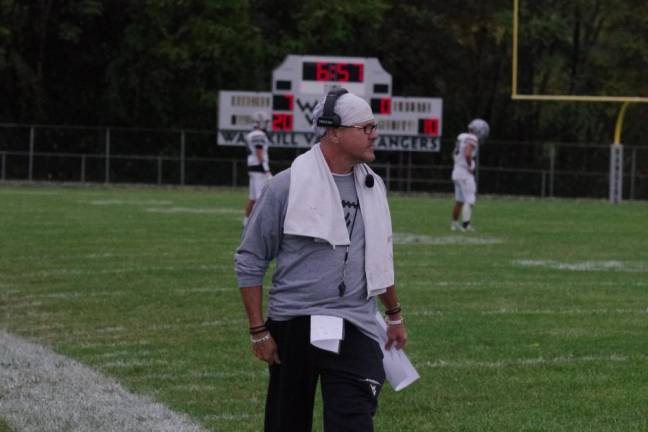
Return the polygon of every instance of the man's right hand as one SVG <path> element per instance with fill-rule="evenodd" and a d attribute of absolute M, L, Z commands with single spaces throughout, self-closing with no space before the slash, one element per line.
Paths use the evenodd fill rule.
<path fill-rule="evenodd" d="M 281 364 L 279 357 L 277 346 L 274 340 L 268 331 L 267 335 L 270 337 L 266 340 L 258 343 L 252 343 L 252 351 L 256 357 L 263 361 L 267 362 L 270 365 L 277 364 Z M 261 336 L 255 338 L 258 339 L 265 336 L 266 335 Z"/>

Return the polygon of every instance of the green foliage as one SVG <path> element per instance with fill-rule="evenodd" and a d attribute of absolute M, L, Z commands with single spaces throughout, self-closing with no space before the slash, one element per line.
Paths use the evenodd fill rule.
<path fill-rule="evenodd" d="M 394 94 L 409 96 L 438 96 L 444 99 L 444 134 L 449 137 L 462 130 L 472 117 L 485 117 L 490 121 L 494 138 L 610 142 L 617 106 L 511 102 L 511 2 L 500 0 L 413 1 L 377 0 L 317 2 L 313 0 L 151 0 L 136 2 L 121 0 L 46 1 L 0 0 L 0 99 L 0 121 L 172 127 L 213 128 L 218 90 L 269 90 L 272 70 L 289 54 L 377 56 L 394 78 Z M 521 0 L 520 56 L 518 68 L 520 93 L 648 95 L 645 72 L 648 68 L 648 4 L 641 0 L 576 0 L 568 3 L 556 0 Z M 642 123 L 627 121 L 625 136 L 640 141 Z"/>
<path fill-rule="evenodd" d="M 301 40 L 306 53 L 311 52 L 338 52 L 343 55 L 363 55 L 375 48 L 371 42 L 378 38 L 388 4 L 386 0 L 367 0 L 351 2 L 343 0 L 335 0 L 327 2 L 326 7 L 322 9 L 320 1 L 310 0 L 302 3 L 300 12 L 296 16 L 298 23 L 297 30 L 302 35 Z"/>
<path fill-rule="evenodd" d="M 0 432 L 13 432 L 13 431 L 0 417 Z"/>
<path fill-rule="evenodd" d="M 645 23 L 646 4 L 630 8 L 628 2 L 596 0 L 598 1 L 583 0 L 571 2 L 568 7 L 559 7 L 563 3 L 550 0 L 522 2 L 522 22 L 526 24 L 521 27 L 521 49 L 529 55 L 521 65 L 521 69 L 527 71 L 523 88 L 526 93 L 563 94 L 601 94 L 634 96 L 648 89 L 645 79 L 636 79 L 637 71 L 645 70 L 647 58 L 644 54 L 647 44 L 634 42 L 639 34 L 646 33 Z M 639 18 L 635 19 L 630 16 L 636 14 Z"/>
<path fill-rule="evenodd" d="M 165 2 L 150 1 L 145 8 L 137 4 L 128 7 L 129 23 L 125 26 L 120 48 L 121 55 L 115 56 L 108 67 L 107 78 L 110 83 L 109 95 L 118 109 L 109 116 L 123 121 L 130 119 L 138 124 L 146 124 L 154 119 L 166 126 L 194 126 L 199 127 L 212 120 L 215 106 L 209 93 L 213 93 L 213 89 L 227 87 L 227 83 L 237 80 L 247 88 L 254 81 L 254 69 L 249 67 L 258 44 L 257 32 L 248 22 L 249 11 L 245 2 L 207 2 L 203 1 Z M 196 124 L 187 123 L 190 118 L 196 118 L 202 123 Z"/>
<path fill-rule="evenodd" d="M 92 25 L 92 19 L 103 15 L 103 7 L 101 1 L 97 0 L 84 0 L 82 1 L 77 1 L 62 5 L 60 22 L 58 25 L 58 35 L 61 40 L 72 43 L 79 43 L 80 39 L 83 34 L 83 26 Z"/>

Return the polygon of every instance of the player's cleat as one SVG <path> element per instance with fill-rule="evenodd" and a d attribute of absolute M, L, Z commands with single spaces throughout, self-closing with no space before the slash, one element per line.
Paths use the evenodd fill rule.
<path fill-rule="evenodd" d="M 451 230 L 454 231 L 463 231 L 463 228 L 459 222 L 454 221 L 454 222 L 451 223 Z"/>
<path fill-rule="evenodd" d="M 463 224 L 462 231 L 475 231 L 475 230 L 471 223 L 469 222 Z"/>

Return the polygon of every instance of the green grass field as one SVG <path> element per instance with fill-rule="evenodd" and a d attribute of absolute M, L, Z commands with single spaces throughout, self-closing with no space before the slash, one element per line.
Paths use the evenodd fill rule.
<path fill-rule="evenodd" d="M 398 394 L 387 387 L 382 394 L 376 424 L 378 431 L 648 431 L 648 239 L 646 202 L 615 205 L 600 201 L 499 199 L 482 197 L 475 212 L 476 233 L 452 233 L 449 229 L 450 197 L 390 197 L 394 229 L 397 284 L 410 337 L 408 353 L 422 377 L 418 382 Z M 0 328 L 45 345 L 118 379 L 130 391 L 151 396 L 214 431 L 261 431 L 267 371 L 250 353 L 246 321 L 235 280 L 232 257 L 240 236 L 245 190 L 18 186 L 0 185 Z M 318 414 L 314 430 L 322 430 Z"/>
<path fill-rule="evenodd" d="M 12 432 L 12 431 L 1 418 L 0 420 L 0 432 Z"/>

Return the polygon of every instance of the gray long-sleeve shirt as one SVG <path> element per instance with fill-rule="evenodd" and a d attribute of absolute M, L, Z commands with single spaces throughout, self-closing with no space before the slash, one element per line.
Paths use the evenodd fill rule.
<path fill-rule="evenodd" d="M 262 285 L 264 275 L 271 261 L 277 260 L 269 295 L 268 317 L 274 320 L 287 320 L 298 316 L 315 315 L 327 315 L 340 317 L 352 323 L 368 336 L 378 341 L 378 326 L 375 320 L 377 308 L 375 298 L 367 300 L 366 279 L 364 267 L 365 248 L 363 220 L 355 187 L 353 175 L 333 175 L 340 194 L 351 241 L 344 280 L 346 287 L 344 294 L 340 296 L 339 286 L 342 279 L 346 246 L 333 247 L 322 239 L 284 234 L 283 227 L 287 209 L 290 180 L 290 170 L 286 169 L 272 178 L 254 208 L 243 235 L 241 243 L 235 254 L 235 266 L 239 287 L 243 288 Z"/>

